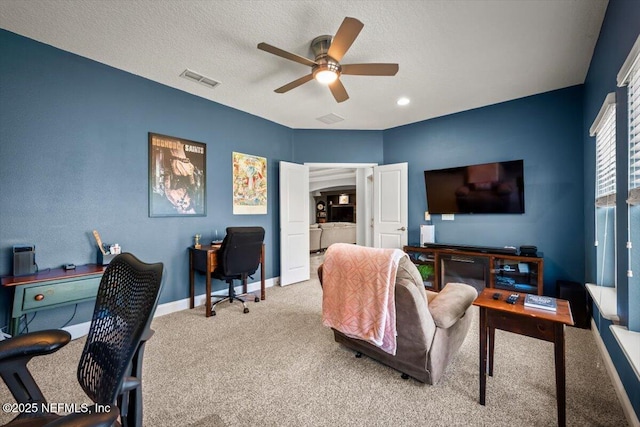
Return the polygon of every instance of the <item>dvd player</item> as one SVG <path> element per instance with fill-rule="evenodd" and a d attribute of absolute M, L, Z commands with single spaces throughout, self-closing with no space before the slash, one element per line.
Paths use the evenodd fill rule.
<path fill-rule="evenodd" d="M 427 248 L 442 249 L 447 249 L 464 251 L 471 252 L 489 253 L 506 254 L 512 255 L 517 253 L 517 249 L 514 247 L 489 247 L 481 246 L 461 245 L 455 244 L 433 243 L 425 243 L 423 246 Z"/>

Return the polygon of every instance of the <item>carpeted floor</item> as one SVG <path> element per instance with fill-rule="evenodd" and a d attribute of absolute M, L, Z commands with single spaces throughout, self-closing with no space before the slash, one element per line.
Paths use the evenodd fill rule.
<path fill-rule="evenodd" d="M 352 353 L 334 342 L 332 332 L 321 325 L 321 290 L 316 277 L 306 283 L 267 289 L 267 300 L 249 304 L 251 313 L 243 315 L 241 305 L 224 303 L 215 308 L 219 315 L 206 319 L 203 306 L 156 318 L 153 324 L 156 333 L 146 348 L 144 372 L 144 417 L 146 426 L 378 426 L 386 425 L 473 426 L 552 426 L 557 424 L 552 344 L 500 331 L 496 331 L 495 376 L 488 379 L 486 407 L 478 404 L 478 334 L 477 311 L 470 332 L 458 355 L 439 384 L 430 387 L 413 380 L 402 380 L 399 373 L 365 357 L 357 360 Z M 567 328 L 566 340 L 567 382 L 567 426 L 623 426 L 627 424 L 590 330 Z M 75 379 L 75 371 L 83 343 L 78 339 L 54 355 L 34 360 L 31 369 L 51 402 L 87 402 Z M 3 383 L 0 387 L 0 401 L 10 403 L 12 399 Z M 321 256 L 313 257 L 313 272 Z M 0 413 L 0 423 L 12 417 Z"/>

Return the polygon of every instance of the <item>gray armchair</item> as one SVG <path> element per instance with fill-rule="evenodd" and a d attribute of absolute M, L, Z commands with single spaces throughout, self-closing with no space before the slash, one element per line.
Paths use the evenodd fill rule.
<path fill-rule="evenodd" d="M 477 295 L 477 291 L 471 286 L 460 283 L 448 283 L 439 293 L 425 291 L 421 276 L 417 269 L 407 256 L 403 256 L 400 260 L 396 277 L 395 288 L 397 342 L 396 354 L 392 355 L 367 342 L 347 336 L 333 328 L 335 341 L 357 352 L 358 358 L 362 353 L 401 372 L 403 378 L 412 377 L 421 382 L 435 384 L 440 380 L 446 368 L 456 355 L 468 332 L 472 320 L 471 306 Z M 321 284 L 323 279 L 323 266 L 320 266 L 318 272 Z"/>

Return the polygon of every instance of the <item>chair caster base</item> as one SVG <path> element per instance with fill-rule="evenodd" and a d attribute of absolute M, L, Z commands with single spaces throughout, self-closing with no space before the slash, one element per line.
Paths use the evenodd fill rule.
<path fill-rule="evenodd" d="M 258 303 L 259 301 L 260 303 L 260 298 L 259 297 L 255 297 L 254 302 Z"/>
<path fill-rule="evenodd" d="M 243 311 L 244 314 L 249 313 L 249 308 L 245 307 Z"/>
<path fill-rule="evenodd" d="M 355 356 L 356 358 L 360 358 L 362 357 L 362 353 L 360 352 L 356 352 Z"/>
<path fill-rule="evenodd" d="M 407 380 L 409 379 L 409 375 L 408 375 L 404 373 L 402 373 L 401 376 L 402 379 Z"/>
<path fill-rule="evenodd" d="M 211 313 L 212 316 L 216 316 L 216 312 L 214 309 Z"/>

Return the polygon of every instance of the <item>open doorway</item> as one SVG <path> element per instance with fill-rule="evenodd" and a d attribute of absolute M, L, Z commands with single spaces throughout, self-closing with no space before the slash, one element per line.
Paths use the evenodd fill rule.
<path fill-rule="evenodd" d="M 355 209 L 356 243 L 363 246 L 387 248 L 401 248 L 407 243 L 407 226 L 408 184 L 407 163 L 394 164 L 379 166 L 375 164 L 326 164 L 312 163 L 298 164 L 280 161 L 280 242 L 281 286 L 308 280 L 310 272 L 310 244 L 311 224 L 316 224 L 316 212 L 317 206 L 313 194 L 321 189 L 349 185 L 335 183 L 340 179 L 353 179 L 353 173 L 340 170 L 322 171 L 322 181 L 333 181 L 332 184 L 314 182 L 310 182 L 310 170 L 317 168 L 330 169 L 355 169 L 356 203 Z"/>
<path fill-rule="evenodd" d="M 371 189 L 371 179 L 374 164 L 306 164 L 309 168 L 309 205 L 310 243 L 311 269 L 318 263 L 324 252 L 329 245 L 336 242 L 353 243 L 366 246 L 371 246 Z"/>

